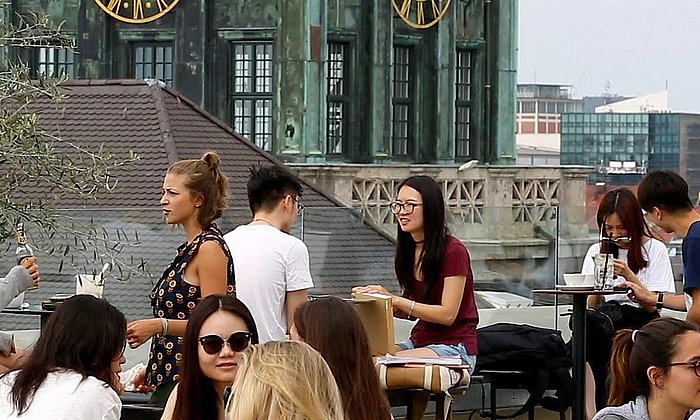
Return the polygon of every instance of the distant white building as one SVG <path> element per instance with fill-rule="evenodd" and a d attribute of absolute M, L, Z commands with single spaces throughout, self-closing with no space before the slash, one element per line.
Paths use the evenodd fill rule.
<path fill-rule="evenodd" d="M 667 89 L 649 94 L 627 99 L 612 103 L 595 107 L 595 113 L 668 113 L 672 110 L 669 108 L 668 93 Z"/>

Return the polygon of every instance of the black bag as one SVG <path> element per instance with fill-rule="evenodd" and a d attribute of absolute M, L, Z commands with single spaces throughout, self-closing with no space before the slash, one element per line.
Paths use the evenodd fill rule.
<path fill-rule="evenodd" d="M 538 405 L 553 411 L 562 411 L 572 405 L 574 390 L 573 380 L 569 372 L 572 365 L 572 361 L 560 331 L 532 326 L 506 323 L 501 323 L 477 329 L 477 333 L 479 353 L 477 359 L 476 372 L 489 370 L 506 371 L 521 371 L 527 374 L 529 380 L 524 384 L 530 395 L 525 404 L 514 414 L 507 416 L 497 416 L 501 418 L 513 418 L 529 411 L 529 409 Z M 553 396 L 543 396 L 547 390 L 556 390 Z"/>

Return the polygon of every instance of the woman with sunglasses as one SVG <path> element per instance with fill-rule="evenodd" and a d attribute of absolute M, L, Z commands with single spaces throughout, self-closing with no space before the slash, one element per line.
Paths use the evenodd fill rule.
<path fill-rule="evenodd" d="M 235 379 L 240 361 L 239 353 L 246 349 L 249 345 L 258 343 L 258 333 L 252 316 L 248 308 L 239 300 L 227 295 L 213 295 L 205 298 L 198 304 L 191 314 L 184 337 L 183 355 L 179 381 L 167 401 L 162 420 L 223 420 L 226 394 Z"/>
<path fill-rule="evenodd" d="M 610 362 L 611 378 L 611 388 L 609 400 L 610 407 L 603 409 L 594 416 L 592 420 L 683 420 L 687 418 L 690 410 L 700 408 L 700 333 L 697 326 L 689 322 L 672 318 L 661 318 L 652 321 L 638 330 L 625 329 L 618 332 L 614 340 L 612 355 Z"/>
<path fill-rule="evenodd" d="M 125 360 L 124 356 L 126 323 L 125 317 L 118 309 L 107 302 L 89 295 L 78 295 L 65 300 L 49 319 L 34 347 L 20 370 L 11 371 L 0 377 L 0 419 L 6 420 L 23 419 L 64 420 L 119 420 L 121 413 L 121 402 L 118 394 L 121 390 L 118 375 Z"/>
<path fill-rule="evenodd" d="M 476 364 L 477 344 L 476 328 L 478 323 L 478 315 L 474 294 L 473 276 L 468 251 L 460 240 L 450 235 L 446 226 L 445 203 L 440 185 L 429 176 L 411 176 L 400 183 L 396 200 L 390 204 L 397 221 L 397 241 L 394 265 L 397 278 L 402 290 L 402 296 L 394 295 L 378 284 L 353 288 L 353 293 L 375 292 L 391 296 L 395 316 L 411 319 L 418 319 L 408 339 L 398 344 L 400 356 L 449 356 L 458 357 L 473 370 Z M 426 399 L 415 404 L 428 403 Z"/>
<path fill-rule="evenodd" d="M 608 192 L 602 199 L 597 212 L 597 224 L 600 234 L 601 240 L 590 247 L 584 259 L 581 273 L 590 274 L 595 273 L 595 257 L 603 250 L 610 254 L 609 261 L 619 282 L 625 281 L 643 285 L 651 291 L 663 293 L 675 293 L 673 274 L 667 250 L 663 243 L 652 237 L 646 224 L 642 210 L 634 194 L 625 188 L 620 188 Z M 587 356 L 596 384 L 588 384 L 588 412 L 595 411 L 593 404 L 594 394 L 597 407 L 604 406 L 607 397 L 606 384 L 608 373 L 608 364 L 614 331 L 625 328 L 638 329 L 659 315 L 656 307 L 643 308 L 623 293 L 604 296 L 589 296 L 588 305 L 606 316 L 597 318 L 608 323 L 612 321 L 612 326 L 606 330 L 607 334 L 596 332 L 596 326 L 589 323 L 589 335 Z"/>

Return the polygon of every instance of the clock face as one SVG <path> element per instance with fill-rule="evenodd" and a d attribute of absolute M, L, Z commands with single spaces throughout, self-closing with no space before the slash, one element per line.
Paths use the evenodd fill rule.
<path fill-rule="evenodd" d="M 107 13 L 118 20 L 130 23 L 146 23 L 157 19 L 163 16 L 175 7 L 179 0 L 95 0 L 98 6 Z"/>
<path fill-rule="evenodd" d="M 417 29 L 426 29 L 431 27 L 440 21 L 447 12 L 452 0 L 391 0 L 394 8 L 397 13 L 404 22 L 410 26 Z"/>

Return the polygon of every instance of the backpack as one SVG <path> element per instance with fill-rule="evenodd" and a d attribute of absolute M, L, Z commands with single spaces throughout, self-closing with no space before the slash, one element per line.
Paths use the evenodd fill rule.
<path fill-rule="evenodd" d="M 572 365 L 572 361 L 560 331 L 527 325 L 500 323 L 477 329 L 478 352 L 475 374 L 486 370 L 505 371 L 521 371 L 527 374 L 527 383 L 523 384 L 530 395 L 525 404 L 514 414 L 507 416 L 496 416 L 500 418 L 512 418 L 528 412 L 531 408 L 539 405 L 549 410 L 558 411 L 564 410 L 572 405 L 574 390 L 574 384 L 569 370 Z M 554 395 L 544 395 L 546 391 L 555 390 Z"/>

